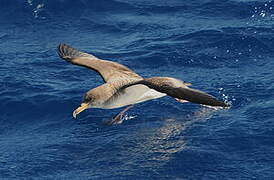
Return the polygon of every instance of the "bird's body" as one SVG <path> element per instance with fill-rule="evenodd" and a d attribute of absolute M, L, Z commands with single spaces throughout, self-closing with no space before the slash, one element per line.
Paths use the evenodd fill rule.
<path fill-rule="evenodd" d="M 102 104 L 97 106 L 94 106 L 92 107 L 106 109 L 111 109 L 123 107 L 128 105 L 140 103 L 148 100 L 155 99 L 165 96 L 166 94 L 158 92 L 152 89 L 151 89 L 144 85 L 137 85 L 130 87 L 120 90 L 113 95 L 106 101 Z"/>
<path fill-rule="evenodd" d="M 125 66 L 112 61 L 102 60 L 94 56 L 80 51 L 64 44 L 60 44 L 58 48 L 59 56 L 67 61 L 77 65 L 86 67 L 98 72 L 105 82 L 104 84 L 90 90 L 85 94 L 84 99 L 80 107 L 77 108 L 73 113 L 74 118 L 75 116 L 84 110 L 91 107 L 95 108 L 110 109 L 122 107 L 139 103 L 149 100 L 159 98 L 167 95 L 173 97 L 180 102 L 191 102 L 205 105 L 214 106 L 227 107 L 228 105 L 223 102 L 219 101 L 214 97 L 206 93 L 188 87 L 190 84 L 174 78 L 168 77 L 154 77 L 145 79 Z M 115 117 L 111 124 L 119 121 L 125 111 L 129 109 L 129 107 Z"/>

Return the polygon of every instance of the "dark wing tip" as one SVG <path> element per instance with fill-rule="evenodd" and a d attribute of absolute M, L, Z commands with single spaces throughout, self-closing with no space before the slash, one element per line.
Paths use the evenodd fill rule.
<path fill-rule="evenodd" d="M 72 53 L 71 52 L 73 48 L 63 43 L 60 43 L 57 48 L 59 50 L 57 51 L 59 56 L 64 59 L 68 60 L 72 59 L 72 55 L 71 57 Z"/>
<path fill-rule="evenodd" d="M 68 45 L 63 43 L 60 43 L 57 48 L 58 50 L 58 55 L 62 58 L 68 61 L 71 61 L 76 58 L 83 57 L 90 57 L 92 56 L 86 53 L 84 53 Z"/>
<path fill-rule="evenodd" d="M 172 97 L 180 99 L 189 101 L 190 102 L 204 105 L 222 107 L 230 107 L 231 105 L 219 100 L 213 96 L 207 93 L 203 92 L 202 91 L 187 87 L 176 87 L 176 81 L 174 86 L 174 80 L 176 80 L 177 79 L 162 77 L 153 77 L 155 78 L 150 78 L 139 81 L 132 84 L 128 85 L 129 86 L 136 84 L 142 84 L 147 86 L 159 92 L 164 93 Z"/>
<path fill-rule="evenodd" d="M 225 102 L 221 101 L 220 101 L 216 99 L 214 103 L 212 103 L 214 104 L 210 106 L 214 106 L 226 108 L 231 107 L 231 105 Z"/>
<path fill-rule="evenodd" d="M 224 102 L 217 99 L 213 96 L 204 92 L 195 89 L 189 88 L 178 88 L 178 95 L 182 97 L 182 99 L 188 100 L 189 101 L 195 103 L 212 106 L 225 107 L 229 107 L 230 105 Z"/>

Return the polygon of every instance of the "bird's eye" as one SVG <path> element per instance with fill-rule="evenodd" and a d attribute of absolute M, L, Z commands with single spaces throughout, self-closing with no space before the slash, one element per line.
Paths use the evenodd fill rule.
<path fill-rule="evenodd" d="M 85 96 L 84 99 L 86 101 L 90 100 L 91 99 L 87 96 Z"/>
<path fill-rule="evenodd" d="M 83 98 L 83 101 L 87 102 L 85 101 L 90 101 L 91 99 L 86 93 Z"/>
<path fill-rule="evenodd" d="M 92 101 L 92 97 L 91 97 L 87 95 L 85 97 L 85 101 L 89 102 Z"/>

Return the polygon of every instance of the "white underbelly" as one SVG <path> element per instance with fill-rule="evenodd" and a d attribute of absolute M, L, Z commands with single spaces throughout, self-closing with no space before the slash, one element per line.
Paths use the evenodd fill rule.
<path fill-rule="evenodd" d="M 158 91 L 148 88 L 147 86 L 138 84 L 138 85 L 131 86 L 127 88 L 115 95 L 114 96 L 114 97 L 105 103 L 101 105 L 102 106 L 97 108 L 111 109 L 116 108 L 117 108 L 132 104 L 140 103 L 145 101 L 162 97 L 166 95 L 166 94 L 158 92 Z"/>

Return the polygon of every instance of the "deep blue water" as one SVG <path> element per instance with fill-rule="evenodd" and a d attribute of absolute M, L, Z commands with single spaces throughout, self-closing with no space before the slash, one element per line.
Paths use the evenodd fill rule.
<path fill-rule="evenodd" d="M 0 0 L 0 115 L 0 179 L 227 179 L 274 179 L 274 173 L 274 2 L 254 0 L 175 0 L 164 1 L 156 0 L 22 0 Z M 103 121 L 109 119 L 122 109 L 107 110 L 90 109 L 80 114 L 77 119 L 72 119 L 72 112 L 80 103 L 83 95 L 86 91 L 101 84 L 102 80 L 96 73 L 84 68 L 72 65 L 59 58 L 56 52 L 56 46 L 62 42 L 105 59 L 110 59 L 128 66 L 144 77 L 159 76 L 170 76 L 192 83 L 193 87 L 207 92 L 232 104 L 229 110 L 215 110 L 188 103 L 181 104 L 168 97 L 139 104 L 128 112 L 126 120 L 121 124 L 113 126 L 104 126 Z"/>

